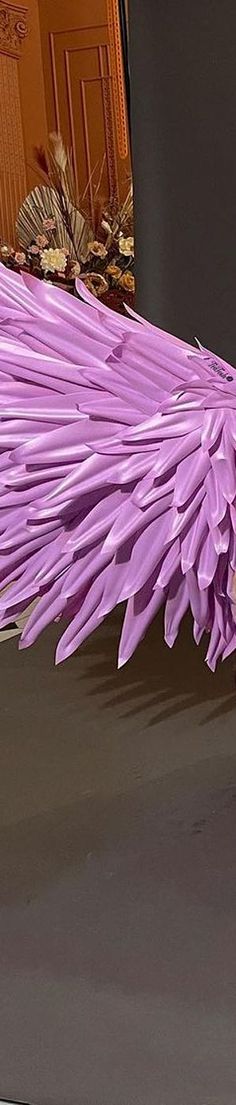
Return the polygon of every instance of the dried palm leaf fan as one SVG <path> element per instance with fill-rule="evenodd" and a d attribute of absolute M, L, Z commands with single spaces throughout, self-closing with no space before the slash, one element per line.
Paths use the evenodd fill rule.
<path fill-rule="evenodd" d="M 47 218 L 54 219 L 56 225 L 55 236 L 51 240 L 57 246 L 67 248 L 71 257 L 77 256 L 77 251 L 74 247 L 72 238 L 62 220 L 60 203 L 56 193 L 50 186 L 41 185 L 34 188 L 25 199 L 19 211 L 16 224 L 17 238 L 19 242 L 24 248 L 28 247 L 38 234 L 42 234 L 43 226 L 43 220 Z M 68 212 L 74 241 L 79 245 L 80 258 L 85 253 L 89 235 L 85 219 L 68 201 Z"/>
<path fill-rule="evenodd" d="M 56 224 L 55 236 L 57 245 L 67 248 L 70 256 L 79 259 L 86 255 L 87 245 L 90 233 L 88 222 L 80 210 L 70 152 L 65 150 L 61 136 L 57 134 L 50 134 L 49 139 L 49 149 L 35 148 L 35 155 L 37 166 L 43 181 L 41 185 L 35 187 L 26 198 L 21 207 L 18 215 L 16 227 L 19 241 L 26 248 L 38 234 L 42 233 L 42 225 L 45 218 L 54 219 Z"/>

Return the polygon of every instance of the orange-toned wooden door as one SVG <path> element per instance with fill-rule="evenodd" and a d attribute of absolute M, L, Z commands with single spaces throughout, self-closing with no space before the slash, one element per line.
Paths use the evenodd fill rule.
<path fill-rule="evenodd" d="M 80 194 L 84 191 L 91 171 L 95 169 L 95 181 L 98 181 L 102 163 L 105 155 L 104 170 L 100 188 L 100 199 L 106 199 L 115 193 L 122 198 L 127 189 L 127 179 L 131 176 L 121 71 L 117 34 L 113 36 L 113 26 L 117 28 L 117 0 L 18 0 L 0 0 L 0 237 L 13 244 L 15 236 L 15 221 L 19 207 L 25 195 L 39 180 L 34 155 L 34 147 L 45 144 L 50 130 L 60 128 L 67 143 L 72 147 Z M 87 209 L 92 215 L 93 203 L 93 191 L 92 186 L 87 196 Z"/>
<path fill-rule="evenodd" d="M 130 174 L 130 162 L 128 148 L 120 155 L 116 126 L 114 88 L 111 65 L 109 18 L 107 0 L 38 0 L 44 77 L 46 108 L 49 130 L 59 129 L 66 142 L 72 149 L 79 194 L 83 195 L 89 178 L 94 174 L 93 183 L 98 182 L 103 164 L 103 172 L 100 187 L 100 199 L 107 199 L 115 194 L 121 199 L 127 191 Z M 84 205 L 93 216 L 93 186 L 91 181 Z"/>

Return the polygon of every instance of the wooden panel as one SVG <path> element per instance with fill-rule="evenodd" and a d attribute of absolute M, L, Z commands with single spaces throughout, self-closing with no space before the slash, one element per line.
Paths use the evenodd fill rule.
<path fill-rule="evenodd" d="M 45 143 L 47 136 L 47 128 L 42 70 L 41 46 L 38 13 L 38 0 L 27 0 L 27 8 L 13 0 L 9 3 L 4 0 L 0 0 L 0 201 L 0 236 L 14 245 L 15 239 L 15 222 L 19 207 L 27 192 L 39 179 L 34 167 L 34 146 Z"/>
<path fill-rule="evenodd" d="M 15 220 L 18 209 L 26 190 L 26 181 L 25 158 L 19 84 L 19 61 L 21 50 L 21 45 L 26 33 L 26 9 L 0 3 L 0 149 L 1 153 L 0 166 L 0 236 L 10 243 L 15 240 Z"/>
<path fill-rule="evenodd" d="M 119 153 L 122 160 L 128 157 L 128 138 L 127 117 L 125 87 L 123 66 L 122 47 L 120 27 L 119 5 L 118 0 L 107 0 L 108 20 L 111 60 L 114 105 L 115 109 L 115 116 L 118 144 Z"/>
<path fill-rule="evenodd" d="M 25 155 L 27 183 L 28 190 L 40 182 L 39 176 L 35 165 L 34 150 L 35 146 L 45 145 L 47 141 L 48 130 L 46 113 L 44 81 L 39 21 L 38 0 L 26 0 L 28 7 L 28 33 L 25 39 L 19 62 L 19 79 L 21 108 Z"/>
<path fill-rule="evenodd" d="M 15 239 L 15 220 L 18 209 L 26 190 L 26 182 L 25 161 L 18 78 L 18 63 L 16 59 L 0 54 L 0 82 L 1 98 L 0 121 L 0 148 L 1 152 L 0 175 L 0 235 L 10 242 Z"/>
<path fill-rule="evenodd" d="M 56 120 L 57 126 L 65 136 L 68 143 L 72 145 L 76 173 L 78 181 L 79 193 L 83 194 L 90 174 L 94 171 L 94 179 L 98 181 L 104 156 L 106 154 L 101 190 L 104 197 L 119 192 L 119 181 L 118 176 L 111 87 L 111 77 L 109 65 L 108 31 L 106 27 L 71 32 L 61 35 L 50 35 L 51 54 L 53 63 L 53 84 Z M 93 215 L 92 184 L 88 193 L 91 214 Z"/>
<path fill-rule="evenodd" d="M 114 88 L 111 69 L 111 54 L 107 3 L 103 0 L 67 0 L 66 4 L 53 0 L 39 0 L 39 8 L 48 120 L 49 129 L 59 129 L 73 151 L 74 163 L 80 196 L 84 191 L 90 174 L 94 171 L 94 182 L 98 183 L 103 160 L 104 168 L 99 191 L 99 201 L 104 202 L 112 195 L 123 196 L 127 190 L 127 178 L 130 172 L 129 149 L 123 162 L 118 147 L 114 108 Z M 93 202 L 93 189 L 90 185 L 84 206 L 90 215 L 94 217 Z"/>

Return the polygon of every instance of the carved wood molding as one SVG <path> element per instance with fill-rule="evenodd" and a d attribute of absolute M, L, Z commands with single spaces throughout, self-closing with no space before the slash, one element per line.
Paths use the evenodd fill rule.
<path fill-rule="evenodd" d="M 127 122 L 126 101 L 121 38 L 118 0 L 107 0 L 108 21 L 111 59 L 114 101 L 116 125 L 118 145 L 120 157 L 124 159 L 128 156 L 129 148 Z"/>
<path fill-rule="evenodd" d="M 0 0 L 0 52 L 18 58 L 20 55 L 22 43 L 28 32 L 27 19 L 28 9 L 19 5 L 15 6 L 9 3 L 4 2 L 4 0 Z"/>

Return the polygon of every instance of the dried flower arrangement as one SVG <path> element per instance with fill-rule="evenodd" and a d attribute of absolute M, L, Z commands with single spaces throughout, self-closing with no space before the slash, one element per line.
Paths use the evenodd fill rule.
<path fill-rule="evenodd" d="M 41 149 L 34 152 L 43 181 L 24 201 L 17 220 L 17 233 L 20 247 L 16 251 L 4 242 L 0 243 L 0 258 L 8 267 L 29 272 L 41 279 L 49 280 L 75 294 L 75 281 L 78 276 L 97 298 L 101 298 L 116 310 L 123 311 L 125 303 L 133 304 L 135 286 L 134 269 L 133 204 L 132 187 L 129 183 L 126 200 L 121 206 L 115 197 L 102 209 L 98 201 L 104 164 L 103 160 L 97 184 L 93 184 L 95 171 L 91 175 L 81 200 L 77 193 L 71 156 L 65 148 L 60 134 L 51 134 L 48 150 Z M 89 186 L 93 188 L 95 218 L 93 226 L 89 223 L 83 207 Z"/>

